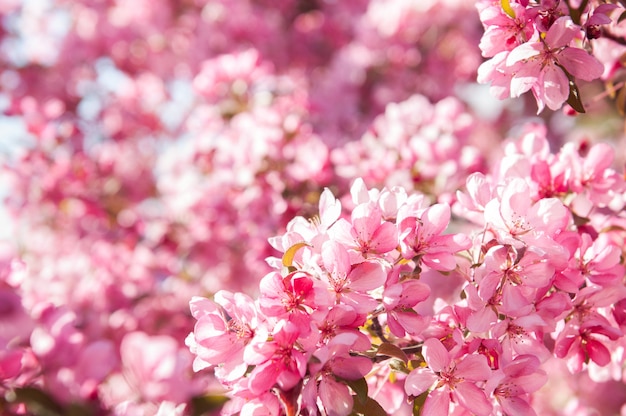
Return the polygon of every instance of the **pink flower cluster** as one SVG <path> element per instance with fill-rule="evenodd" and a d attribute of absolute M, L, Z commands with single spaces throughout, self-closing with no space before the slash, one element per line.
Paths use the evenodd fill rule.
<path fill-rule="evenodd" d="M 626 109 L 623 2 L 574 1 L 358 0 L 1 0 L 0 5 L 0 409 L 1 415 L 152 416 L 217 414 L 328 414 L 491 413 L 614 414 L 626 403 L 624 361 L 624 179 L 617 167 L 626 162 L 623 121 L 611 108 Z M 510 96 L 532 90 L 549 108 L 559 108 L 564 94 L 572 107 L 583 102 L 590 114 L 575 119 L 545 111 L 540 124 L 521 100 L 491 101 L 486 87 L 475 84 L 477 77 Z M 584 86 L 580 81 L 597 76 L 606 82 Z"/>
<path fill-rule="evenodd" d="M 522 138 L 504 146 L 504 156 L 489 174 L 473 173 L 453 204 L 431 202 L 421 193 L 408 193 L 401 187 L 370 189 L 358 178 L 351 188 L 351 201 L 340 202 L 327 188 L 321 195 L 318 216 L 309 220 L 298 216 L 289 223 L 286 233 L 269 241 L 283 256 L 267 258 L 274 270 L 261 279 L 259 297 L 255 300 L 241 293 L 218 291 L 213 300 L 195 296 L 190 306 L 197 323 L 186 342 L 195 355 L 194 370 L 213 368 L 219 381 L 229 390 L 230 399 L 222 414 L 321 414 L 348 415 L 366 408 L 373 414 L 477 414 L 537 415 L 535 394 L 546 382 L 550 360 L 563 359 L 572 375 L 585 371 L 598 375 L 602 368 L 617 364 L 620 381 L 624 376 L 619 353 L 626 345 L 624 239 L 626 179 L 609 167 L 613 150 L 606 144 L 596 144 L 585 155 L 569 144 L 551 154 L 543 128 L 529 125 Z M 451 226 L 464 232 L 449 233 Z"/>
<path fill-rule="evenodd" d="M 480 43 L 483 56 L 490 59 L 481 65 L 478 72 L 478 82 L 491 84 L 491 93 L 499 98 L 517 97 L 531 90 L 538 104 L 538 114 L 546 107 L 556 111 L 566 102 L 578 111 L 585 112 L 577 81 L 591 81 L 614 71 L 614 62 L 603 64 L 595 55 L 594 40 L 603 36 L 602 28 L 614 22 L 625 9 L 620 5 L 597 1 L 579 2 L 555 0 L 530 1 L 526 0 L 504 0 L 500 2 L 480 0 L 477 5 L 485 31 Z M 597 49 L 620 48 L 617 44 L 601 44 Z"/>

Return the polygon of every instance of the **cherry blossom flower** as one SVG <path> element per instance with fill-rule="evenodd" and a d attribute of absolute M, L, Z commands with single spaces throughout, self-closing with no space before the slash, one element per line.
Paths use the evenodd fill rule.
<path fill-rule="evenodd" d="M 350 353 L 355 344 L 359 342 L 358 336 L 353 333 L 342 333 L 332 338 L 329 342 L 314 353 L 316 360 L 310 364 L 311 377 L 303 389 L 304 408 L 308 408 L 310 412 L 317 413 L 317 407 L 316 403 L 318 395 L 324 408 L 328 414 L 343 416 L 350 414 L 353 406 L 353 398 L 347 386 L 340 380 L 355 380 L 363 378 L 372 368 L 371 360 L 363 356 L 351 356 Z"/>
<path fill-rule="evenodd" d="M 600 77 L 604 69 L 598 60 L 584 50 L 568 45 L 579 31 L 579 27 L 575 25 L 569 17 L 560 17 L 550 27 L 544 37 L 519 45 L 508 54 L 506 61 L 507 66 L 514 68 L 511 83 L 511 96 L 516 97 L 531 89 L 538 103 L 538 112 L 541 112 L 546 105 L 553 110 L 559 109 L 569 96 L 570 86 L 568 74 L 576 78 L 590 81 Z"/>
<path fill-rule="evenodd" d="M 455 253 L 467 249 L 471 244 L 468 238 L 461 234 L 442 234 L 450 221 L 450 206 L 443 204 L 436 204 L 419 213 L 403 212 L 397 218 L 400 231 L 400 245 L 403 257 L 407 259 L 416 258 L 418 262 L 422 263 L 436 270 L 453 270 L 456 266 Z"/>
<path fill-rule="evenodd" d="M 422 412 L 426 415 L 445 415 L 449 413 L 451 400 L 461 407 L 477 415 L 487 415 L 491 413 L 493 407 L 486 397 L 484 391 L 475 384 L 479 382 L 488 380 L 491 376 L 491 371 L 485 358 L 480 355 L 468 355 L 458 360 L 454 359 L 440 341 L 434 338 L 429 338 L 424 342 L 423 355 L 428 367 L 415 369 L 406 377 L 405 388 L 408 395 L 417 396 L 429 390 Z"/>
<path fill-rule="evenodd" d="M 274 329 L 272 336 L 272 342 L 257 338 L 244 353 L 244 363 L 255 366 L 249 376 L 248 390 L 255 395 L 260 395 L 268 391 L 276 384 L 283 391 L 287 391 L 293 387 L 304 377 L 306 370 L 306 356 L 295 348 L 295 344 L 301 332 L 292 323 L 285 321 L 280 321 Z"/>
<path fill-rule="evenodd" d="M 371 202 L 364 204 L 359 204 L 352 212 L 351 223 L 344 219 L 339 219 L 329 230 L 329 234 L 334 237 L 337 241 L 354 250 L 360 253 L 366 258 L 370 254 L 385 254 L 395 249 L 398 243 L 397 236 L 397 231 L 393 224 L 382 220 L 382 212 L 376 203 Z"/>
<path fill-rule="evenodd" d="M 196 371 L 211 366 L 221 365 L 220 373 L 223 380 L 234 381 L 245 374 L 247 366 L 243 359 L 245 348 L 251 341 L 259 324 L 259 316 L 253 301 L 250 297 L 240 293 L 233 294 L 226 291 L 216 293 L 214 302 L 202 297 L 194 297 L 190 303 L 192 314 L 197 320 L 196 326 L 193 333 L 188 336 L 186 342 L 192 352 L 196 355 L 193 366 Z"/>
<path fill-rule="evenodd" d="M 380 287 L 385 283 L 386 275 L 384 266 L 379 261 L 367 261 L 353 265 L 350 260 L 347 249 L 339 243 L 332 241 L 327 241 L 322 248 L 322 259 L 327 272 L 323 277 L 328 281 L 330 290 L 335 293 L 336 303 L 343 303 L 352 307 L 361 314 L 365 313 L 375 305 L 376 301 L 367 293 Z"/>

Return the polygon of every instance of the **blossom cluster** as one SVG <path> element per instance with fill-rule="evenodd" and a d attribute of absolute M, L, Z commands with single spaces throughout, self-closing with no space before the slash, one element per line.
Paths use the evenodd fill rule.
<path fill-rule="evenodd" d="M 259 297 L 255 300 L 241 293 L 219 291 L 212 300 L 195 296 L 189 305 L 197 323 L 187 342 L 195 356 L 194 370 L 210 367 L 231 395 L 223 414 L 311 414 L 347 415 L 367 409 L 369 414 L 477 414 L 536 415 L 533 396 L 548 380 L 545 365 L 551 358 L 563 360 L 572 374 L 588 371 L 595 379 L 603 379 L 603 367 L 613 367 L 611 373 L 624 377 L 620 354 L 626 344 L 626 298 L 624 254 L 626 178 L 610 168 L 613 150 L 607 144 L 597 144 L 584 153 L 572 145 L 565 145 L 557 154 L 551 153 L 542 127 L 529 126 L 520 140 L 505 145 L 503 158 L 489 174 L 475 173 L 469 176 L 465 187 L 451 204 L 431 201 L 426 195 L 397 187 L 369 190 L 359 178 L 351 185 L 351 200 L 341 202 L 327 188 L 320 197 L 319 216 L 309 220 L 298 216 L 289 223 L 286 233 L 269 241 L 283 256 L 267 259 L 276 269 L 261 279 Z"/>
<path fill-rule="evenodd" d="M 463 414 L 535 409 L 537 414 L 616 413 L 625 401 L 623 367 L 623 177 L 615 168 L 626 162 L 623 122 L 602 97 L 625 107 L 623 2 L 404 0 L 4 0 L 0 2 L 0 346 L 0 413 L 9 415 L 144 416 L 230 413 L 279 414 L 408 413 L 446 410 Z M 495 102 L 476 81 L 493 81 L 514 67 L 500 66 L 485 79 L 486 44 L 502 45 L 512 19 L 526 26 L 515 47 L 530 48 L 515 66 L 532 72 L 523 87 L 543 92 L 555 70 L 569 71 L 567 57 L 581 58 L 592 71 L 602 63 L 604 87 L 585 116 L 567 118 L 545 110 L 540 121 L 523 101 Z M 550 45 L 553 60 L 535 61 L 540 45 Z M 554 8 L 554 22 L 540 18 Z M 552 75 L 533 78 L 538 67 Z"/>
<path fill-rule="evenodd" d="M 3 138 L 0 148 L 3 209 L 9 217 L 2 225 L 9 239 L 2 244 L 0 290 L 0 413 L 28 414 L 44 409 L 57 414 L 192 414 L 219 406 L 221 390 L 209 374 L 192 374 L 193 357 L 183 342 L 194 322 L 187 305 L 193 294 L 211 295 L 222 289 L 258 293 L 258 277 L 271 269 L 263 260 L 273 252 L 266 239 L 282 230 L 294 215 L 310 212 L 325 185 L 345 191 L 352 177 L 339 176 L 331 152 L 359 139 L 389 103 L 413 99 L 421 109 L 432 112 L 432 103 L 454 93 L 455 84 L 472 81 L 481 58 L 476 47 L 481 32 L 471 3 L 450 0 L 442 13 L 437 1 L 412 4 L 360 0 L 352 2 L 264 1 L 100 1 L 30 0 L 0 2 L 0 104 Z M 435 164 L 457 156 L 449 151 L 423 163 Z M 469 14 L 468 24 L 455 24 Z M 17 138 L 9 139 L 17 124 Z"/>
<path fill-rule="evenodd" d="M 485 31 L 480 43 L 482 55 L 490 59 L 481 65 L 478 78 L 479 82 L 491 84 L 491 92 L 498 98 L 517 97 L 531 90 L 538 104 L 538 114 L 546 106 L 553 110 L 559 109 L 566 102 L 577 111 L 585 112 L 578 85 L 579 80 L 590 81 L 600 78 L 609 79 L 621 65 L 615 58 L 623 47 L 618 43 L 619 37 L 613 34 L 625 11 L 623 2 L 616 4 L 597 1 L 585 1 L 581 2 L 554 0 L 531 1 L 521 0 L 495 2 L 480 0 L 477 5 Z M 607 51 L 612 51 L 613 59 L 598 59 L 607 56 Z"/>

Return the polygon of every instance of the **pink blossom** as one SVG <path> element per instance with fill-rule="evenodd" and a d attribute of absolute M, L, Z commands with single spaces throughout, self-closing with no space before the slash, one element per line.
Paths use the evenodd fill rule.
<path fill-rule="evenodd" d="M 626 296 L 626 290 L 621 286 L 606 288 L 601 288 L 590 286 L 581 290 L 574 300 L 573 308 L 570 314 L 570 318 L 561 332 L 557 336 L 555 347 L 555 355 L 560 358 L 567 358 L 568 367 L 572 373 L 580 372 L 584 364 L 591 359 L 600 366 L 606 366 L 610 361 L 611 353 L 603 341 L 607 340 L 615 340 L 622 336 L 622 331 L 611 323 L 608 319 L 592 308 L 612 305 Z"/>
<path fill-rule="evenodd" d="M 421 316 L 413 309 L 418 303 L 427 299 L 430 294 L 430 287 L 424 283 L 414 280 L 407 280 L 386 286 L 383 295 L 382 302 L 387 313 L 387 324 L 391 332 L 398 337 L 403 337 L 406 332 L 415 336 L 428 326 L 427 318 Z"/>
<path fill-rule="evenodd" d="M 500 4 L 494 3 L 483 2 L 486 6 L 480 9 L 480 17 L 481 21 L 485 27 L 485 31 L 482 37 L 479 45 L 484 57 L 493 57 L 498 53 L 504 51 L 509 51 L 521 44 L 529 40 L 533 33 L 534 29 L 530 21 L 526 8 L 515 2 L 510 5 L 515 16 L 511 16 L 505 13 Z"/>
<path fill-rule="evenodd" d="M 429 391 L 422 413 L 426 415 L 448 415 L 451 400 L 463 408 L 477 415 L 489 415 L 492 410 L 492 404 L 487 400 L 484 391 L 475 383 L 488 380 L 491 376 L 491 371 L 485 358 L 480 355 L 468 355 L 458 360 L 454 359 L 440 341 L 435 338 L 428 338 L 424 344 L 421 350 L 428 367 L 415 369 L 406 377 L 405 388 L 408 395 L 418 396 L 424 392 Z"/>
<path fill-rule="evenodd" d="M 322 248 L 322 258 L 326 271 L 324 278 L 329 284 L 329 289 L 334 295 L 337 303 L 344 303 L 353 307 L 357 312 L 364 314 L 376 304 L 375 300 L 367 293 L 384 285 L 386 277 L 384 266 L 379 261 L 367 261 L 353 265 L 350 260 L 348 252 L 344 246 L 333 241 L 327 241 Z"/>
<path fill-rule="evenodd" d="M 504 184 L 499 197 L 491 200 L 485 208 L 485 220 L 493 226 L 500 237 L 500 241 L 517 247 L 524 244 L 531 244 L 551 255 L 550 261 L 558 265 L 565 261 L 565 252 L 551 238 L 565 229 L 571 219 L 571 215 L 560 200 L 556 198 L 545 198 L 534 203 L 528 198 L 529 188 L 527 182 L 520 178 L 512 178 Z"/>
<path fill-rule="evenodd" d="M 351 223 L 344 219 L 339 219 L 329 231 L 329 235 L 347 247 L 352 249 L 360 253 L 366 258 L 371 254 L 385 254 L 395 249 L 398 243 L 397 238 L 397 231 L 394 224 L 382 220 L 382 212 L 376 203 L 372 202 L 364 204 L 359 204 L 352 212 Z"/>
<path fill-rule="evenodd" d="M 245 363 L 255 366 L 249 376 L 248 390 L 255 395 L 260 395 L 268 391 L 276 384 L 282 391 L 287 391 L 294 387 L 304 376 L 306 371 L 306 355 L 298 350 L 295 344 L 301 332 L 292 323 L 285 321 L 280 321 L 272 333 L 272 341 L 257 338 L 245 351 L 244 356 Z"/>
<path fill-rule="evenodd" d="M 356 380 L 364 377 L 372 368 L 372 361 L 366 357 L 351 356 L 350 352 L 359 341 L 358 335 L 351 333 L 342 333 L 333 338 L 329 342 L 314 353 L 316 360 L 310 364 L 310 371 L 312 375 L 305 386 L 303 392 L 306 407 L 315 414 L 317 410 L 316 397 L 319 395 L 322 404 L 327 413 L 339 416 L 347 416 L 351 412 L 353 405 L 353 398 L 347 386 L 340 380 Z"/>
<path fill-rule="evenodd" d="M 348 332 L 355 334 L 360 340 L 352 345 L 357 349 L 366 351 L 371 345 L 371 341 L 367 336 L 357 329 L 365 324 L 365 317 L 350 306 L 341 303 L 332 306 L 328 311 L 321 310 L 314 312 L 311 316 L 312 320 L 316 323 L 320 336 L 319 342 L 323 345 L 341 333 Z"/>
<path fill-rule="evenodd" d="M 436 270 L 450 271 L 456 267 L 455 253 L 467 249 L 471 244 L 468 238 L 462 234 L 443 234 L 450 220 L 450 207 L 445 204 L 436 204 L 418 213 L 404 212 L 398 216 L 398 225 L 400 232 L 400 244 L 402 255 L 405 259 L 414 259 Z"/>
<path fill-rule="evenodd" d="M 539 389 L 546 383 L 547 379 L 546 373 L 540 369 L 540 362 L 534 355 L 520 355 L 511 361 L 503 365 L 502 369 L 496 372 L 487 383 L 486 390 L 492 390 L 495 397 L 503 412 L 510 415 L 521 416 L 535 416 L 536 414 L 530 403 L 530 395 Z"/>
<path fill-rule="evenodd" d="M 226 291 L 222 291 L 215 294 L 215 302 L 199 297 L 192 298 L 190 305 L 192 314 L 197 320 L 194 330 L 187 338 L 186 342 L 192 352 L 196 355 L 193 365 L 195 372 L 210 366 L 221 366 L 220 373 L 222 378 L 228 381 L 234 381 L 245 373 L 247 366 L 243 359 L 245 347 L 250 343 L 259 324 L 258 314 L 252 299 L 246 295 L 239 293 L 233 294 Z"/>
<path fill-rule="evenodd" d="M 521 44 L 510 52 L 506 60 L 506 65 L 513 68 L 514 73 L 511 82 L 511 96 L 516 97 L 527 91 L 532 89 L 538 104 L 538 112 L 542 111 L 545 105 L 554 110 L 558 109 L 567 100 L 570 90 L 569 79 L 565 71 L 573 77 L 589 81 L 600 77 L 604 69 L 599 61 L 582 49 L 569 45 L 580 29 L 569 17 L 560 17 L 550 27 L 543 38 Z"/>
<path fill-rule="evenodd" d="M 288 320 L 294 323 L 306 336 L 310 329 L 310 315 L 313 311 L 331 304 L 332 300 L 328 292 L 320 282 L 305 273 L 295 272 L 283 277 L 278 272 L 271 272 L 260 281 L 260 289 L 259 308 L 265 315 Z"/>
<path fill-rule="evenodd" d="M 186 368 L 191 360 L 189 352 L 179 347 L 178 342 L 169 336 L 152 336 L 139 332 L 134 332 L 126 335 L 122 341 L 120 348 L 122 360 L 127 369 L 126 376 L 130 383 L 147 401 L 161 402 L 167 398 L 176 403 L 182 403 L 195 394 L 195 389 L 191 381 L 185 377 L 182 368 Z"/>

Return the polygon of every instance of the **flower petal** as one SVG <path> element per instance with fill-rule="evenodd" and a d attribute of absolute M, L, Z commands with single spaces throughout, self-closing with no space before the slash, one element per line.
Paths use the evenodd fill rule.
<path fill-rule="evenodd" d="M 438 338 L 430 338 L 425 341 L 422 349 L 423 355 L 430 368 L 435 372 L 439 372 L 446 368 L 450 363 L 451 359 L 448 351 Z"/>
<path fill-rule="evenodd" d="M 461 406 L 467 409 L 474 414 L 480 416 L 487 416 L 491 414 L 492 410 L 492 405 L 487 399 L 483 391 L 473 384 L 469 382 L 463 382 L 456 385 L 453 394 Z"/>
<path fill-rule="evenodd" d="M 429 389 L 438 379 L 437 375 L 433 373 L 430 369 L 424 368 L 417 368 L 410 373 L 407 377 L 405 383 L 405 390 L 408 395 L 418 396 Z"/>

